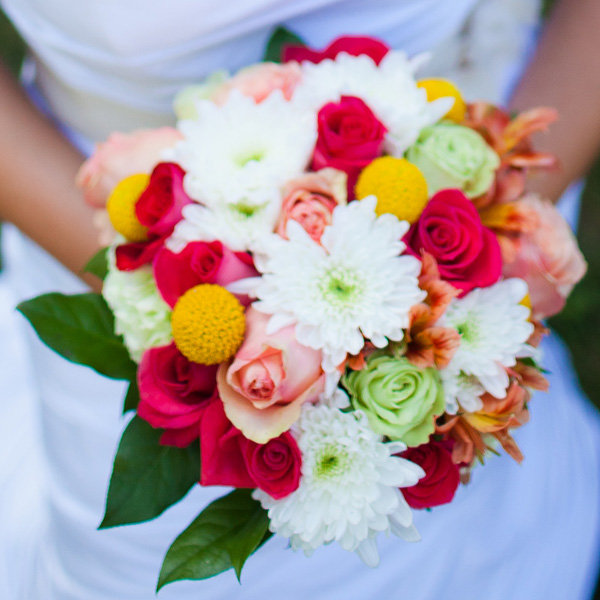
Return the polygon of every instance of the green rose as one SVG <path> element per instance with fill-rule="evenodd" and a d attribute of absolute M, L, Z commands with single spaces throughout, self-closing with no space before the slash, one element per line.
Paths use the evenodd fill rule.
<path fill-rule="evenodd" d="M 344 376 L 343 383 L 350 395 L 353 407 L 365 412 L 373 430 L 393 440 L 401 440 L 409 446 L 417 446 L 427 442 L 429 437 L 434 431 L 434 417 L 443 413 L 445 405 L 443 389 L 438 372 L 433 368 L 419 368 L 410 363 L 406 358 L 395 358 L 384 355 L 374 355 L 367 360 L 367 365 L 363 370 L 351 372 Z"/>
<path fill-rule="evenodd" d="M 474 198 L 488 191 L 494 180 L 495 170 L 500 166 L 500 159 L 494 150 L 488 145 L 480 134 L 469 128 L 449 122 L 444 122 L 423 129 L 416 143 L 408 149 L 406 156 L 409 161 L 419 167 L 426 179 L 431 196 L 441 189 L 460 188 L 468 198 Z"/>

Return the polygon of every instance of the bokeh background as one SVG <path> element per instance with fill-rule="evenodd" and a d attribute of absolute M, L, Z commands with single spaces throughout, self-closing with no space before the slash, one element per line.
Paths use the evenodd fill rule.
<path fill-rule="evenodd" d="M 574 362 L 581 384 L 591 401 L 600 409 L 600 344 L 597 340 L 600 336 L 600 239 L 598 233 L 600 226 L 600 159 L 588 175 L 583 197 L 578 236 L 579 242 L 589 264 L 588 273 L 572 294 L 565 310 L 558 316 L 552 319 L 550 324 L 566 341 L 572 354 Z M 24 44 L 4 14 L 0 10 L 0 58 L 17 74 L 24 55 Z M 553 0 L 544 0 L 544 14 L 550 9 Z M 595 596 L 596 600 L 600 600 L 600 585 Z"/>

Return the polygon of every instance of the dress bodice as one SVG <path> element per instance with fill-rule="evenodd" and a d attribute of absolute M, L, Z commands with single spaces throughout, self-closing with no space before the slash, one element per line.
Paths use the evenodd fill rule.
<path fill-rule="evenodd" d="M 456 34 L 478 0 L 239 0 L 228 2 L 217 0 L 39 0 L 0 0 L 28 43 L 36 65 L 35 81 L 57 119 L 79 133 L 95 140 L 104 138 L 110 131 L 162 125 L 168 123 L 173 95 L 184 85 L 195 82 L 217 69 L 236 70 L 242 66 L 259 60 L 269 35 L 275 26 L 283 24 L 298 33 L 311 45 L 321 47 L 340 34 L 360 34 L 380 37 L 393 47 L 401 48 L 412 54 L 431 49 Z"/>

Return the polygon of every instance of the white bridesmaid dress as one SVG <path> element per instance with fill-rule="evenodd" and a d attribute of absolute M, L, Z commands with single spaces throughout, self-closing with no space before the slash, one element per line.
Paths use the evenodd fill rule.
<path fill-rule="evenodd" d="M 281 594 L 287 598 L 431 600 L 435 598 L 493 600 L 585 600 L 591 597 L 597 564 L 600 529 L 600 426 L 598 416 L 580 391 L 561 342 L 552 338 L 546 345 L 546 364 L 551 373 L 551 393 L 537 395 L 531 403 L 531 422 L 515 434 L 527 459 L 519 466 L 506 456 L 490 458 L 485 468 L 475 470 L 471 484 L 459 490 L 453 503 L 415 516 L 423 541 L 412 545 L 395 538 L 380 538 L 381 566 L 373 571 L 335 546 L 320 548 L 310 560 L 286 548 L 286 540 L 275 537 L 247 562 L 240 587 L 231 571 L 204 582 L 178 582 L 162 589 L 158 600 L 213 599 L 261 599 Z M 84 286 L 35 245 L 9 230 L 7 248 L 8 269 L 0 286 L 0 488 L 0 597 L 4 600 L 151 600 L 163 556 L 172 540 L 210 501 L 227 490 L 196 486 L 186 498 L 159 518 L 145 524 L 98 531 L 114 453 L 126 420 L 120 415 L 124 385 L 100 377 L 87 368 L 69 364 L 42 345 L 7 306 L 15 300 L 54 290 L 81 292 Z M 490 7 L 498 9 L 490 23 L 496 35 L 470 38 L 485 42 L 473 60 L 489 54 L 481 76 L 456 69 L 452 56 L 464 56 L 472 30 L 463 26 L 476 0 L 169 0 L 2 0 L 4 8 L 26 39 L 32 51 L 35 70 L 30 72 L 30 87 L 67 135 L 85 151 L 113 130 L 168 123 L 171 94 L 219 67 L 234 69 L 257 60 L 272 28 L 282 22 L 319 48 L 341 33 L 371 34 L 411 53 L 443 47 L 440 63 L 473 90 L 494 61 L 493 85 L 507 87 L 511 74 L 510 63 L 498 68 L 498 28 L 504 26 L 524 40 L 533 3 L 522 0 L 487 0 L 470 23 L 490 19 Z M 505 56 L 516 50 L 510 36 Z"/>

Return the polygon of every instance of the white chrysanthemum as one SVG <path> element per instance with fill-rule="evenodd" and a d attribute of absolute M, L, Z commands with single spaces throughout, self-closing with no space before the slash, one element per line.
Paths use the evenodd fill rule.
<path fill-rule="evenodd" d="M 337 56 L 335 60 L 327 59 L 315 64 L 308 62 L 302 62 L 302 80 L 294 92 L 293 102 L 317 112 L 326 102 L 337 101 L 344 95 L 360 97 L 368 105 L 388 129 L 387 142 L 387 150 L 397 156 L 401 156 L 408 147 L 414 143 L 423 128 L 436 122 L 450 109 L 453 103 L 453 98 L 442 98 L 428 103 L 425 90 L 417 87 L 414 72 L 422 62 L 422 56 L 409 60 L 404 52 L 390 51 L 378 66 L 370 57 L 363 55 L 357 57 L 342 53 Z"/>
<path fill-rule="evenodd" d="M 363 348 L 365 336 L 377 347 L 384 347 L 389 340 L 401 341 L 408 323 L 409 308 L 423 299 L 424 293 L 418 287 L 419 261 L 411 256 L 399 256 L 406 247 L 401 240 L 409 225 L 388 214 L 377 217 L 375 212 L 376 198 L 370 197 L 334 209 L 332 224 L 324 229 L 320 246 L 294 221 L 288 222 L 288 241 L 274 234 L 263 240 L 256 258 L 256 266 L 263 276 L 232 284 L 231 291 L 250 293 L 260 300 L 253 305 L 260 311 L 272 315 L 268 328 L 270 332 L 295 323 L 297 340 L 306 346 L 323 350 L 323 369 L 331 371 L 344 360 L 347 353 L 356 354 Z"/>
<path fill-rule="evenodd" d="M 256 241 L 271 234 L 275 227 L 279 214 L 280 207 L 278 203 L 267 203 L 260 205 L 253 205 L 242 203 L 231 203 L 211 208 L 196 204 L 190 204 L 183 208 L 183 218 L 176 226 L 171 236 L 166 243 L 167 247 L 174 252 L 179 252 L 191 241 L 220 241 L 232 251 L 244 251 L 253 249 Z"/>
<path fill-rule="evenodd" d="M 186 171 L 184 185 L 187 192 L 193 199 L 212 207 L 228 203 L 256 205 L 281 201 L 279 189 L 285 182 L 303 172 L 310 160 L 316 139 L 316 117 L 313 112 L 300 109 L 284 99 L 282 93 L 278 89 L 260 104 L 236 91 L 232 92 L 226 103 L 220 107 L 207 100 L 200 100 L 197 104 L 198 119 L 181 121 L 178 126 L 185 138 L 173 149 L 173 157 Z"/>
<path fill-rule="evenodd" d="M 534 329 L 532 323 L 528 321 L 530 310 L 520 303 L 527 293 L 527 285 L 522 279 L 507 279 L 486 288 L 477 288 L 461 299 L 454 299 L 440 321 L 440 325 L 456 328 L 461 336 L 461 343 L 447 368 L 459 372 L 476 377 L 485 390 L 497 398 L 504 397 L 509 381 L 505 367 L 515 366 L 517 357 L 528 355 L 531 351 L 526 343 Z"/>
<path fill-rule="evenodd" d="M 155 283 L 151 268 L 147 267 L 142 267 L 134 271 L 123 272 L 117 269 L 113 261 L 109 260 L 109 269 L 103 285 L 102 294 L 115 316 L 115 332 L 123 336 L 125 344 L 132 358 L 138 363 L 145 350 L 170 343 L 172 339 L 171 322 L 171 310 L 161 297 Z"/>
<path fill-rule="evenodd" d="M 439 371 L 441 377 L 446 403 L 446 412 L 450 414 L 456 414 L 460 408 L 468 412 L 474 412 L 481 409 L 482 405 L 481 397 L 485 392 L 485 390 L 477 378 L 472 375 L 468 375 L 461 371 L 453 368 L 446 368 Z"/>
<path fill-rule="evenodd" d="M 391 532 L 408 541 L 417 541 L 420 537 L 413 524 L 412 513 L 399 488 L 415 485 L 424 474 L 421 467 L 405 459 L 392 455 L 406 448 L 401 443 L 381 443 L 379 436 L 371 430 L 363 413 L 345 413 L 327 406 L 304 405 L 300 418 L 292 430 L 302 454 L 302 467 L 300 484 L 297 491 L 278 501 L 259 489 L 253 495 L 268 512 L 271 531 L 289 538 L 293 549 L 301 549 L 308 555 L 319 546 L 336 541 L 347 551 L 356 551 L 369 566 L 376 566 L 379 560 L 375 538 L 378 532 Z"/>

